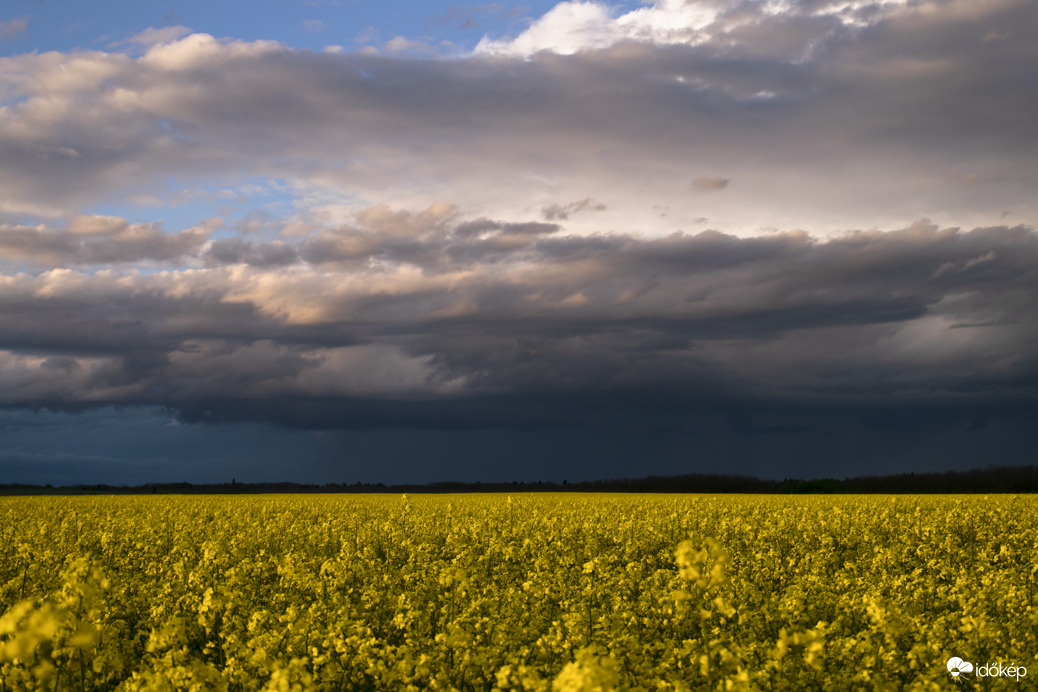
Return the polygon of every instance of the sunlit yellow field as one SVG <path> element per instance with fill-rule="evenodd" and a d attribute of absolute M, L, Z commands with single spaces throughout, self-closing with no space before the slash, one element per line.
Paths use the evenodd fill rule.
<path fill-rule="evenodd" d="M 1021 496 L 752 496 L 527 494 L 519 495 L 371 495 L 0 497 L 0 690 L 299 690 L 436 689 L 482 690 L 735 689 L 770 690 L 952 689 L 960 681 L 980 689 L 1025 689 L 1038 672 L 1038 617 L 1035 602 L 1037 500 Z M 954 678 L 946 663 L 957 656 L 975 668 Z M 983 675 L 982 663 L 1004 663 L 1000 676 Z"/>

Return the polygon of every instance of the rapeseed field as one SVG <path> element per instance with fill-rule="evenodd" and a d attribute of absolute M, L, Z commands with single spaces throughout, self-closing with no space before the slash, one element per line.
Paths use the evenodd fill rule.
<path fill-rule="evenodd" d="M 576 494 L 461 495 L 111 496 L 0 498 L 0 690 L 892 690 L 1025 689 L 1038 672 L 1038 614 L 1035 604 L 1037 499 L 1027 496 L 848 496 L 624 495 Z"/>

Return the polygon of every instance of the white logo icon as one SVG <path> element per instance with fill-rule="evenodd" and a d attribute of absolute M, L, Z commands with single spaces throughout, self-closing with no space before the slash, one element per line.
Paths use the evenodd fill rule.
<path fill-rule="evenodd" d="M 953 657 L 948 660 L 946 665 L 948 670 L 952 677 L 958 681 L 961 681 L 960 675 L 968 674 L 973 672 L 974 668 L 973 664 L 965 661 L 958 657 Z"/>

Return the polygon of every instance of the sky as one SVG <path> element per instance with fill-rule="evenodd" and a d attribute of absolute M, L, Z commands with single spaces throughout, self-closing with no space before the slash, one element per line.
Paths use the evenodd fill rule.
<path fill-rule="evenodd" d="M 1028 0 L 680 0 L 459 5 L 445 2 L 296 1 L 222 2 L 8 0 L 0 12 L 0 483 L 299 482 L 563 481 L 694 473 L 736 473 L 768 478 L 853 476 L 1036 463 L 1038 394 L 1038 4 Z"/>

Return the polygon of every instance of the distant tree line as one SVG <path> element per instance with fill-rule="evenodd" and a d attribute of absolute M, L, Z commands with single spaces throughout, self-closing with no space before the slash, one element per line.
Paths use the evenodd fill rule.
<path fill-rule="evenodd" d="M 842 494 L 991 493 L 1038 493 L 1038 467 L 1032 466 L 992 466 L 975 470 L 871 476 L 842 479 L 825 478 L 772 480 L 726 474 L 696 474 L 574 482 L 465 482 L 389 485 L 356 482 L 352 484 L 246 483 L 237 482 L 209 484 L 176 483 L 151 483 L 133 486 L 99 484 L 62 486 L 18 484 L 0 484 L 0 495 L 85 494 L 247 494 L 270 493 L 450 493 L 585 492 L 676 493 Z"/>

